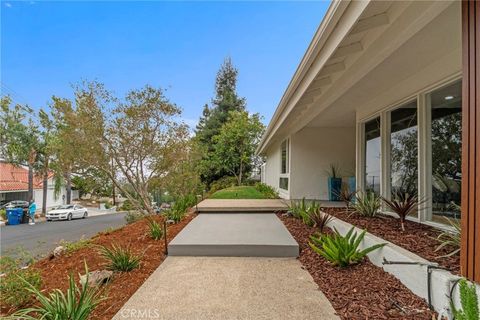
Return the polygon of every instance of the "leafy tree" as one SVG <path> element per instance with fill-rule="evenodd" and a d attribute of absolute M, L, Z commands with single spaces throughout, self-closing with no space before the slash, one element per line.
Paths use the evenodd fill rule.
<path fill-rule="evenodd" d="M 197 142 L 197 149 L 201 152 L 202 156 L 199 165 L 200 173 L 202 181 L 208 184 L 217 179 L 229 174 L 227 171 L 217 170 L 211 160 L 214 149 L 214 144 L 213 137 L 219 134 L 221 128 L 228 120 L 230 111 L 245 111 L 245 99 L 238 96 L 236 89 L 238 70 L 234 67 L 230 58 L 226 58 L 217 74 L 215 84 L 215 96 L 212 100 L 212 108 L 205 104 L 202 116 L 197 127 L 195 139 Z"/>
<path fill-rule="evenodd" d="M 161 178 L 167 175 L 170 169 L 178 160 L 180 155 L 183 151 L 182 147 L 188 136 L 188 128 L 185 124 L 175 121 L 181 113 L 180 108 L 170 102 L 164 95 L 163 91 L 147 85 L 141 89 L 129 91 L 124 99 L 116 99 L 106 90 L 102 84 L 93 82 L 83 84 L 77 88 L 76 95 L 78 130 L 78 138 L 82 147 L 80 157 L 81 163 L 91 166 L 107 175 L 122 193 L 138 209 L 153 213 L 149 191 L 149 185 L 154 178 Z"/>
<path fill-rule="evenodd" d="M 28 200 L 33 200 L 33 182 L 34 170 L 38 159 L 39 143 L 39 133 L 37 125 L 27 115 L 33 112 L 28 106 L 17 105 L 11 106 L 11 99 L 8 95 L 1 98 L 1 106 L 0 121 L 2 124 L 2 129 L 0 129 L 1 145 L 1 156 L 14 165 L 28 165 Z"/>
<path fill-rule="evenodd" d="M 213 137 L 214 146 L 214 150 L 212 159 L 217 172 L 227 172 L 231 175 L 235 176 L 240 186 L 245 175 L 251 171 L 251 166 L 252 160 L 255 155 L 255 150 L 264 130 L 264 126 L 261 122 L 258 114 L 249 115 L 247 111 L 231 111 L 229 119 L 221 128 L 219 134 Z"/>

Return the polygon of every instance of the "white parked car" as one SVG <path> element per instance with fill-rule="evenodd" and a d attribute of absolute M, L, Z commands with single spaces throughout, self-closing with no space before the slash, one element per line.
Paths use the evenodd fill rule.
<path fill-rule="evenodd" d="M 80 205 L 76 205 L 70 204 L 72 205 L 62 205 L 52 210 L 47 212 L 46 217 L 46 221 L 59 220 L 71 220 L 75 218 L 85 218 L 89 215 L 87 209 Z"/>

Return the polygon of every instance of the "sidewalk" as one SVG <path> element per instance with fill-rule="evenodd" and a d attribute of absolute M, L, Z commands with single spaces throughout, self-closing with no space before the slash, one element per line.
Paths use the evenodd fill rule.
<path fill-rule="evenodd" d="M 113 319 L 198 319 L 305 319 L 339 319 L 330 303 L 316 285 L 309 273 L 301 268 L 301 264 L 294 258 L 199 257 L 175 257 L 169 256 L 128 301 Z"/>

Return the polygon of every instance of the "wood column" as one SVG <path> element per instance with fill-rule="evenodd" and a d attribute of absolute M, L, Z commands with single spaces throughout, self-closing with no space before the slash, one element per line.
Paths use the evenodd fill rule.
<path fill-rule="evenodd" d="M 473 281 L 480 283 L 480 87 L 480 5 L 480 1 L 470 0 L 463 0 L 462 5 L 462 30 L 463 62 L 462 105 L 462 228 L 461 251 L 461 271 L 462 275 Z"/>

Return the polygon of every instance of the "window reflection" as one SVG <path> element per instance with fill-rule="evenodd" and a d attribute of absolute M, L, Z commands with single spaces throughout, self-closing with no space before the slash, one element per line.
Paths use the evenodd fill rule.
<path fill-rule="evenodd" d="M 392 195 L 399 194 L 418 194 L 418 138 L 417 115 L 417 102 L 413 101 L 391 112 L 391 187 Z"/>
<path fill-rule="evenodd" d="M 381 161 L 381 153 L 380 124 L 380 117 L 377 118 L 365 123 L 365 139 L 366 143 L 365 148 L 365 181 L 366 191 L 372 191 L 379 195 L 380 195 L 380 183 Z"/>
<path fill-rule="evenodd" d="M 435 91 L 430 95 L 431 107 L 431 139 L 432 161 L 432 219 L 435 221 L 445 223 L 444 217 L 456 218 L 460 218 L 461 166 L 461 146 L 462 142 L 461 137 L 461 81 Z"/>

